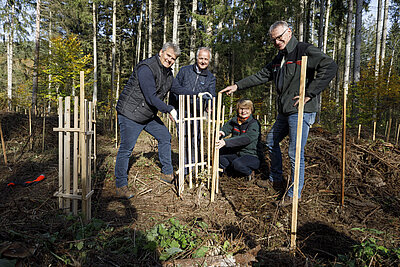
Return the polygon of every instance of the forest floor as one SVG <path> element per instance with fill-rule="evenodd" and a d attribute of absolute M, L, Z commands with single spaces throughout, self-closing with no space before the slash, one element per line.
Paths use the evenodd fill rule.
<path fill-rule="evenodd" d="M 129 185 L 136 190 L 136 196 L 129 200 L 115 198 L 114 163 L 117 151 L 112 138 L 99 129 L 98 142 L 97 173 L 93 175 L 92 221 L 86 226 L 80 218 L 68 215 L 58 209 L 58 199 L 53 196 L 58 186 L 58 134 L 51 130 L 57 126 L 57 118 L 48 119 L 47 124 L 45 149 L 42 153 L 41 122 L 39 118 L 34 127 L 36 131 L 33 150 L 29 149 L 28 125 L 27 118 L 14 114 L 2 114 L 1 123 L 6 143 L 9 164 L 5 166 L 2 156 L 0 167 L 0 266 L 162 266 L 222 266 L 206 264 L 206 260 L 223 254 L 225 260 L 230 256 L 241 255 L 248 256 L 241 266 L 352 266 L 400 266 L 400 148 L 379 139 L 375 142 L 350 136 L 347 140 L 345 193 L 344 206 L 341 205 L 341 136 L 332 134 L 321 128 L 311 128 L 305 154 L 306 167 L 305 184 L 298 210 L 297 239 L 297 249 L 294 255 L 290 252 L 292 207 L 277 208 L 274 204 L 280 192 L 259 187 L 256 180 L 266 179 L 268 160 L 256 174 L 256 179 L 249 182 L 243 177 L 232 177 L 225 174 L 220 178 L 219 189 L 214 202 L 210 202 L 210 194 L 204 184 L 190 189 L 186 183 L 183 195 L 178 196 L 175 187 L 159 181 L 160 171 L 156 141 L 147 134 L 141 135 L 133 152 L 129 174 Z M 173 253 L 162 249 L 162 243 L 156 247 L 149 233 L 161 233 L 162 228 L 172 235 L 186 233 L 187 248 Z M 22 182 L 34 179 L 44 173 L 46 180 L 30 186 L 6 186 L 11 182 Z M 284 175 L 287 179 L 290 173 L 287 152 L 287 139 L 282 144 Z M 175 137 L 173 143 L 173 162 L 176 170 L 179 157 Z M 203 263 L 190 261 L 193 256 L 199 256 Z M 250 251 L 256 258 L 251 258 Z"/>

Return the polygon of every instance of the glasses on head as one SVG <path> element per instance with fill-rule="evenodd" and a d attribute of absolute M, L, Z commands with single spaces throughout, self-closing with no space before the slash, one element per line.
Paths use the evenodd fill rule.
<path fill-rule="evenodd" d="M 273 44 L 275 41 L 281 41 L 283 36 L 289 28 L 286 28 L 283 33 L 278 36 L 275 38 L 270 38 L 270 40 Z"/>

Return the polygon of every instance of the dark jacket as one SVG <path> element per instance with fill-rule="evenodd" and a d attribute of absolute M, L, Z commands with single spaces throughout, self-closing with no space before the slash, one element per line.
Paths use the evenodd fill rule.
<path fill-rule="evenodd" d="M 173 76 L 171 68 L 165 68 L 161 63 L 158 55 L 157 55 L 140 62 L 135 68 L 125 87 L 120 95 L 116 108 L 119 113 L 138 123 L 145 123 L 155 117 L 158 111 L 156 107 L 152 106 L 147 103 L 140 87 L 137 72 L 140 67 L 144 65 L 150 68 L 154 78 L 156 87 L 156 94 L 159 99 L 163 100 L 168 92 L 171 88 L 173 81 Z"/>
<path fill-rule="evenodd" d="M 278 113 L 286 115 L 294 114 L 298 112 L 297 107 L 292 105 L 296 102 L 292 97 L 299 96 L 300 78 L 301 72 L 302 56 L 308 56 L 307 67 L 307 73 L 305 95 L 311 98 L 305 105 L 304 112 L 318 112 L 318 100 L 317 96 L 325 89 L 336 74 L 337 69 L 337 65 L 332 58 L 322 52 L 316 47 L 310 44 L 299 42 L 293 35 L 284 50 L 280 51 L 276 57 L 267 65 L 257 73 L 247 77 L 237 82 L 238 89 L 242 89 L 258 85 L 274 80 L 277 89 L 278 95 L 277 103 L 278 107 Z M 281 69 L 282 60 L 285 55 L 285 59 Z"/>
<path fill-rule="evenodd" d="M 259 156 L 259 152 L 257 149 L 258 144 L 260 140 L 260 126 L 259 122 L 251 115 L 246 121 L 239 125 L 237 119 L 237 115 L 224 124 L 221 130 L 225 133 L 225 137 L 231 134 L 231 137 L 224 139 L 226 144 L 225 147 L 231 150 L 231 152 L 236 153 L 240 156 L 247 155 Z"/>
<path fill-rule="evenodd" d="M 212 96 L 216 97 L 216 79 L 214 75 L 207 69 L 198 72 L 196 66 L 198 65 L 194 64 L 192 65 L 188 65 L 181 68 L 178 73 L 175 79 L 176 79 L 181 86 L 187 89 L 197 93 L 204 92 L 209 92 Z M 178 109 L 178 94 L 171 94 L 169 100 L 169 104 Z M 196 106 L 199 108 L 199 105 Z"/>

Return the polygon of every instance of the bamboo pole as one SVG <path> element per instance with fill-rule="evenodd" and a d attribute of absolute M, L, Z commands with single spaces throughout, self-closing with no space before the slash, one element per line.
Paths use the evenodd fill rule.
<path fill-rule="evenodd" d="M 185 163 L 184 156 L 185 152 L 184 145 L 185 144 L 184 137 L 184 133 L 185 129 L 184 128 L 184 102 L 185 98 L 184 95 L 179 95 L 179 111 L 178 124 L 179 130 L 178 132 L 179 136 L 178 141 L 179 139 L 179 168 L 178 191 L 178 195 L 182 195 L 184 188 L 184 175 Z"/>
<path fill-rule="evenodd" d="M 372 140 L 375 141 L 376 133 L 376 121 L 374 121 L 373 124 L 373 136 Z"/>
<path fill-rule="evenodd" d="M 4 138 L 1 124 L 1 118 L 0 121 L 0 135 L 1 139 L 2 147 L 4 158 L 5 165 L 8 165 L 6 150 Z"/>
<path fill-rule="evenodd" d="M 293 199 L 292 212 L 291 237 L 291 249 L 292 253 L 295 253 L 296 247 L 297 223 L 298 203 L 299 178 L 300 166 L 301 143 L 302 137 L 303 120 L 305 89 L 306 76 L 307 64 L 307 56 L 302 56 L 301 69 L 300 85 L 299 92 L 298 115 L 297 131 L 296 144 L 295 165 L 294 182 Z"/>
<path fill-rule="evenodd" d="M 212 171 L 213 175 L 212 174 L 211 191 L 211 202 L 215 202 L 214 201 L 216 190 L 216 182 L 219 169 L 219 148 L 218 150 L 214 143 L 213 146 L 214 146 L 213 161 L 213 167 Z M 217 108 L 217 114 L 215 128 L 214 134 L 215 138 L 214 140 L 216 141 L 219 139 L 220 121 L 221 114 L 222 98 L 222 93 L 219 92 L 218 94 L 217 103 L 218 101 Z"/>

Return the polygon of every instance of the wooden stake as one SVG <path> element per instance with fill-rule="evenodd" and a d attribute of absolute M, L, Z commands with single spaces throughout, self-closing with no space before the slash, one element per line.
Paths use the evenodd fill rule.
<path fill-rule="evenodd" d="M 211 142 L 211 115 L 213 111 L 211 110 L 212 108 L 211 99 L 210 101 L 209 99 L 208 104 L 209 109 L 207 113 L 208 118 L 208 122 L 207 133 L 208 133 L 207 138 L 207 171 L 208 175 L 207 184 L 207 188 L 210 189 L 210 185 L 211 167 L 211 156 L 212 152 L 211 147 L 212 147 Z M 213 102 L 215 102 L 215 97 L 214 100 Z"/>
<path fill-rule="evenodd" d="M 187 95 L 187 124 L 186 122 L 187 130 L 187 154 L 188 172 L 189 184 L 189 188 L 192 188 L 192 170 L 193 170 L 191 166 L 192 160 L 192 145 L 191 124 L 191 115 L 190 110 L 191 112 L 190 105 L 190 95 Z"/>
<path fill-rule="evenodd" d="M 344 197 L 345 185 L 345 170 L 346 158 L 345 160 L 346 152 L 346 134 L 347 108 L 347 99 L 346 90 L 343 90 L 343 111 L 342 118 L 343 122 L 342 127 L 342 152 L 341 163 L 342 167 L 341 172 L 341 206 L 344 207 L 344 201 L 345 195 Z"/>
<path fill-rule="evenodd" d="M 376 133 L 376 121 L 374 121 L 373 124 L 373 135 L 372 140 L 375 141 Z"/>
<path fill-rule="evenodd" d="M 178 121 L 179 133 L 178 131 L 179 136 L 178 141 L 179 139 L 179 172 L 178 189 L 178 193 L 179 197 L 183 192 L 184 188 L 184 175 L 185 163 L 184 156 L 185 152 L 184 145 L 184 123 L 184 114 L 185 112 L 184 107 L 185 109 L 184 103 L 185 99 L 184 95 L 179 95 L 179 116 Z"/>
<path fill-rule="evenodd" d="M 194 135 L 194 153 L 195 153 L 194 157 L 195 163 L 194 170 L 195 178 L 197 178 L 198 174 L 198 165 L 199 161 L 198 156 L 199 155 L 198 150 L 199 152 L 198 143 L 198 123 L 199 121 L 197 115 L 197 96 L 195 95 L 193 95 L 193 111 Z"/>
<path fill-rule="evenodd" d="M 29 115 L 28 113 L 29 121 L 29 132 L 30 140 L 29 138 L 30 144 L 30 150 L 34 149 L 33 148 L 33 143 L 32 128 L 32 110 L 33 109 L 29 108 Z"/>
<path fill-rule="evenodd" d="M 79 144 L 78 138 L 79 134 L 78 132 L 74 132 L 73 135 L 73 186 L 73 195 L 78 195 L 78 170 L 79 164 L 78 166 L 79 158 L 79 152 L 78 148 Z M 74 128 L 79 128 L 79 97 L 75 95 L 74 100 Z M 78 215 L 78 200 L 74 199 L 72 203 L 72 211 L 74 215 Z"/>
<path fill-rule="evenodd" d="M 397 132 L 396 141 L 396 145 L 398 145 L 398 141 L 400 133 L 400 122 L 397 127 Z"/>
<path fill-rule="evenodd" d="M 361 124 L 359 124 L 358 131 L 358 141 L 360 138 L 361 128 Z"/>
<path fill-rule="evenodd" d="M 59 167 L 58 171 L 59 175 L 59 183 L 58 190 L 56 190 L 60 193 L 64 193 L 63 190 L 63 180 L 64 182 L 63 175 L 63 168 L 64 170 L 63 161 L 63 148 L 64 150 L 63 143 L 64 134 L 61 131 L 58 133 L 59 137 L 59 146 L 58 144 L 59 152 Z M 64 126 L 63 113 L 63 98 L 59 96 L 58 111 L 59 121 L 58 119 L 59 125 L 58 123 L 59 128 L 63 128 Z M 59 197 L 59 208 L 62 209 L 64 208 L 64 199 L 61 197 Z"/>
<path fill-rule="evenodd" d="M 46 120 L 46 114 L 45 107 L 43 107 L 43 118 L 42 133 L 42 152 L 44 152 L 45 148 L 45 136 Z"/>
<path fill-rule="evenodd" d="M 71 133 L 67 131 L 65 132 L 64 133 L 64 188 L 63 193 L 67 195 L 69 195 L 71 192 L 70 188 L 71 184 L 71 172 L 70 143 L 71 139 L 70 137 Z M 65 115 L 64 122 L 65 128 L 70 128 L 70 113 L 71 109 L 70 108 L 71 98 L 72 97 L 69 96 L 65 97 Z M 66 198 L 68 199 L 65 199 L 65 212 L 70 212 L 71 204 L 70 199 Z"/>
<path fill-rule="evenodd" d="M 6 150 L 5 143 L 3 135 L 1 123 L 1 118 L 0 121 L 0 132 L 2 147 L 4 158 L 5 165 L 8 165 Z"/>
<path fill-rule="evenodd" d="M 93 140 L 93 163 L 94 173 L 98 172 L 97 171 L 97 147 L 96 145 L 97 141 L 96 132 L 97 124 L 96 120 L 97 116 L 97 103 L 95 100 L 93 103 Z"/>
<path fill-rule="evenodd" d="M 202 163 L 205 162 L 204 147 L 204 118 L 205 120 L 204 113 L 204 108 L 202 96 L 201 96 L 199 101 L 200 103 L 200 139 L 200 143 L 201 159 L 200 159 Z M 204 172 L 205 167 L 203 163 L 201 166 L 201 172 Z"/>
<path fill-rule="evenodd" d="M 213 175 L 212 174 L 211 191 L 211 202 L 215 202 L 214 201 L 216 190 L 216 182 L 219 169 L 219 151 L 214 143 L 213 163 L 213 167 L 212 171 Z M 219 92 L 218 95 L 217 102 L 218 100 L 217 109 L 217 116 L 216 118 L 215 131 L 214 130 L 215 139 L 214 139 L 216 142 L 219 138 L 220 122 L 221 115 L 222 97 L 222 93 Z"/>
<path fill-rule="evenodd" d="M 300 160 L 302 133 L 303 121 L 305 86 L 306 79 L 307 61 L 307 56 L 302 56 L 301 69 L 300 85 L 299 92 L 298 115 L 297 131 L 296 144 L 295 165 L 294 182 L 293 199 L 292 212 L 291 238 L 291 249 L 292 253 L 295 253 L 296 247 L 297 223 L 298 198 L 299 180 Z"/>
<path fill-rule="evenodd" d="M 84 217 L 84 221 L 87 222 L 91 219 L 87 216 L 89 215 L 88 206 L 87 193 L 88 195 L 87 180 L 87 170 L 86 165 L 87 167 L 86 149 L 87 139 L 85 134 L 86 130 L 85 119 L 85 105 L 84 101 L 85 97 L 84 84 L 84 73 L 82 70 L 80 73 L 80 143 L 80 148 L 81 170 L 82 192 L 82 210 Z"/>

